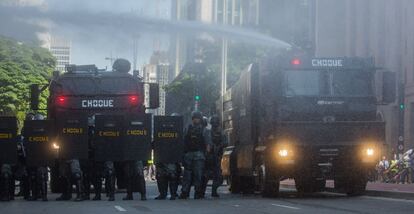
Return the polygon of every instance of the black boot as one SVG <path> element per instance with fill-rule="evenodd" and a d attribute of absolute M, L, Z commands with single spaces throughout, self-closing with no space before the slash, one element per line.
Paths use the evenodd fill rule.
<path fill-rule="evenodd" d="M 189 193 L 185 192 L 182 192 L 179 197 L 179 199 L 188 199 L 189 197 Z"/>
<path fill-rule="evenodd" d="M 83 201 L 82 192 L 83 194 L 82 187 L 82 180 L 80 179 L 79 178 L 76 182 L 76 196 L 75 201 L 80 202 L 78 201 Z"/>
<path fill-rule="evenodd" d="M 178 185 L 175 179 L 169 182 L 170 196 L 171 194 L 170 199 L 171 200 L 175 200 L 177 196 L 177 193 Z"/>
<path fill-rule="evenodd" d="M 219 196 L 217 192 L 217 188 L 212 187 L 214 188 L 212 188 L 212 192 L 211 196 L 214 197 L 218 198 Z"/>
<path fill-rule="evenodd" d="M 95 191 L 95 195 L 93 199 L 91 200 L 98 201 L 96 200 L 101 200 L 102 183 L 102 181 L 100 178 L 96 180 L 94 186 Z"/>
<path fill-rule="evenodd" d="M 127 193 L 126 197 L 125 197 L 121 200 L 133 200 L 133 179 L 129 178 L 128 177 L 127 184 Z"/>
<path fill-rule="evenodd" d="M 158 176 L 157 181 L 157 186 L 160 194 L 154 199 L 157 200 L 165 200 L 167 196 L 168 186 L 168 182 L 166 178 L 162 176 Z"/>
<path fill-rule="evenodd" d="M 141 197 L 141 201 L 145 201 L 147 200 L 146 195 L 146 189 L 145 178 L 142 176 L 140 179 L 140 185 Z"/>
<path fill-rule="evenodd" d="M 2 182 L 0 184 L 0 193 L 1 193 L 0 197 L 0 201 L 10 201 L 10 193 L 9 186 L 10 180 L 9 182 L 9 177 L 10 176 L 6 175 L 0 181 L 2 180 Z"/>
<path fill-rule="evenodd" d="M 114 201 L 115 199 L 115 195 L 114 197 L 115 191 L 115 176 L 113 175 L 109 177 L 109 185 L 108 185 L 110 189 L 109 190 L 109 196 L 108 201 Z"/>
<path fill-rule="evenodd" d="M 63 184 L 62 195 L 60 197 L 56 198 L 56 201 L 64 201 L 71 200 L 72 198 L 72 185 L 69 179 L 67 178 L 63 178 L 62 183 Z"/>

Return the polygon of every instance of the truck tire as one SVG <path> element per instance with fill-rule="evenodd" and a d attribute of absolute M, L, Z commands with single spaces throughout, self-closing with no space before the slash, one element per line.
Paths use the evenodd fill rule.
<path fill-rule="evenodd" d="M 237 194 L 241 192 L 241 180 L 239 176 L 231 175 L 230 175 L 228 179 L 228 184 L 230 192 L 234 194 Z"/>
<path fill-rule="evenodd" d="M 349 196 L 359 196 L 364 194 L 366 189 L 367 181 L 367 180 L 363 175 L 362 177 L 356 176 L 346 176 L 339 178 L 335 178 L 334 183 L 335 181 L 335 189 L 345 193 Z"/>
<path fill-rule="evenodd" d="M 276 176 L 275 173 L 268 169 L 268 171 L 265 167 L 264 170 L 261 172 L 260 173 L 262 177 L 262 179 L 260 179 L 262 184 L 261 187 L 261 191 L 262 197 L 269 198 L 275 198 L 279 196 L 279 192 L 280 180 L 279 176 Z"/>
<path fill-rule="evenodd" d="M 243 176 L 241 177 L 240 178 L 240 191 L 244 194 L 254 194 L 255 188 L 255 186 L 254 177 L 247 176 Z"/>

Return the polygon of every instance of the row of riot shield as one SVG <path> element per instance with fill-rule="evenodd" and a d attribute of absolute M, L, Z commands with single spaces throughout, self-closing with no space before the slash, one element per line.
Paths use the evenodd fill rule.
<path fill-rule="evenodd" d="M 152 126 L 152 118 L 150 114 L 125 117 L 120 115 L 96 115 L 94 126 L 88 125 L 88 118 L 80 116 L 76 117 L 69 117 L 63 116 L 54 122 L 50 120 L 26 120 L 22 131 L 26 153 L 26 161 L 29 166 L 34 166 L 45 165 L 55 158 L 64 159 L 88 159 L 90 146 L 89 143 L 91 140 L 94 154 L 92 158 L 96 161 L 118 161 L 141 160 L 145 161 L 151 159 L 151 150 L 154 149 L 154 161 L 158 163 L 173 163 L 180 162 L 183 154 L 183 121 L 182 117 L 176 116 L 154 116 L 154 126 Z M 7 163 L 14 164 L 17 160 L 17 119 L 14 117 L 0 117 L 0 163 Z M 58 154 L 56 157 L 56 150 Z"/>
<path fill-rule="evenodd" d="M 120 161 L 141 160 L 145 161 L 151 159 L 152 142 L 154 139 L 154 158 L 156 162 L 178 162 L 181 160 L 183 151 L 183 126 L 182 117 L 170 116 L 154 116 L 154 128 L 152 125 L 152 118 L 149 113 L 144 115 L 130 115 L 127 117 L 120 115 L 96 115 L 95 120 L 94 127 L 88 126 L 87 119 L 82 119 L 64 118 L 59 120 L 63 122 L 58 125 L 58 136 L 60 148 L 59 158 L 64 159 L 88 159 L 88 139 L 91 139 L 93 147 L 95 161 Z M 93 136 L 88 136 L 88 134 L 93 133 Z M 91 127 L 95 130 L 90 131 Z"/>

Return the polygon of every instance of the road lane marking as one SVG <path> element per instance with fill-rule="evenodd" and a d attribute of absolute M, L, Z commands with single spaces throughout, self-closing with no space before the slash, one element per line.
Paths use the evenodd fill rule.
<path fill-rule="evenodd" d="M 125 212 L 128 211 L 120 206 L 114 206 L 115 208 L 116 209 L 121 212 Z"/>
<path fill-rule="evenodd" d="M 238 204 L 232 206 L 236 207 L 239 207 L 241 205 L 236 205 Z"/>
<path fill-rule="evenodd" d="M 290 206 L 278 204 L 272 204 L 270 205 L 275 206 L 285 208 L 298 210 L 301 208 Z"/>
<path fill-rule="evenodd" d="M 379 200 L 390 201 L 399 202 L 414 203 L 414 200 L 405 199 L 389 198 L 384 197 L 370 196 L 362 196 L 359 198 L 372 199 Z"/>

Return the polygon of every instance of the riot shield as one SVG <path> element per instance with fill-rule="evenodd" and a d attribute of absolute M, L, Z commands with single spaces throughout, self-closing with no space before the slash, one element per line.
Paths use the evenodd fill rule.
<path fill-rule="evenodd" d="M 123 138 L 125 147 L 124 148 L 124 161 L 136 160 L 140 160 L 145 161 L 151 159 L 151 136 L 152 127 L 151 114 L 146 114 L 144 115 L 135 115 L 130 117 L 125 120 L 125 130 Z"/>
<path fill-rule="evenodd" d="M 56 142 L 59 146 L 59 159 L 69 160 L 72 159 L 88 159 L 88 125 L 87 116 L 83 117 L 79 115 L 75 117 L 65 116 L 60 117 L 57 123 L 57 138 Z"/>
<path fill-rule="evenodd" d="M 180 116 L 154 116 L 154 158 L 156 163 L 172 163 L 181 162 L 183 154 L 183 118 Z"/>
<path fill-rule="evenodd" d="M 95 118 L 95 135 L 93 139 L 94 151 L 96 161 L 123 161 L 123 149 L 124 147 L 122 139 L 123 131 L 123 117 L 118 115 L 97 115 Z"/>
<path fill-rule="evenodd" d="M 0 117 L 0 164 L 15 164 L 17 161 L 17 118 L 15 117 Z"/>
<path fill-rule="evenodd" d="M 26 153 L 26 162 L 28 166 L 43 166 L 48 164 L 54 157 L 54 149 L 52 146 L 52 141 L 51 137 L 52 132 L 51 127 L 52 124 L 50 120 L 26 120 L 24 123 L 24 133 L 23 131 L 24 138 L 24 142 Z"/>

